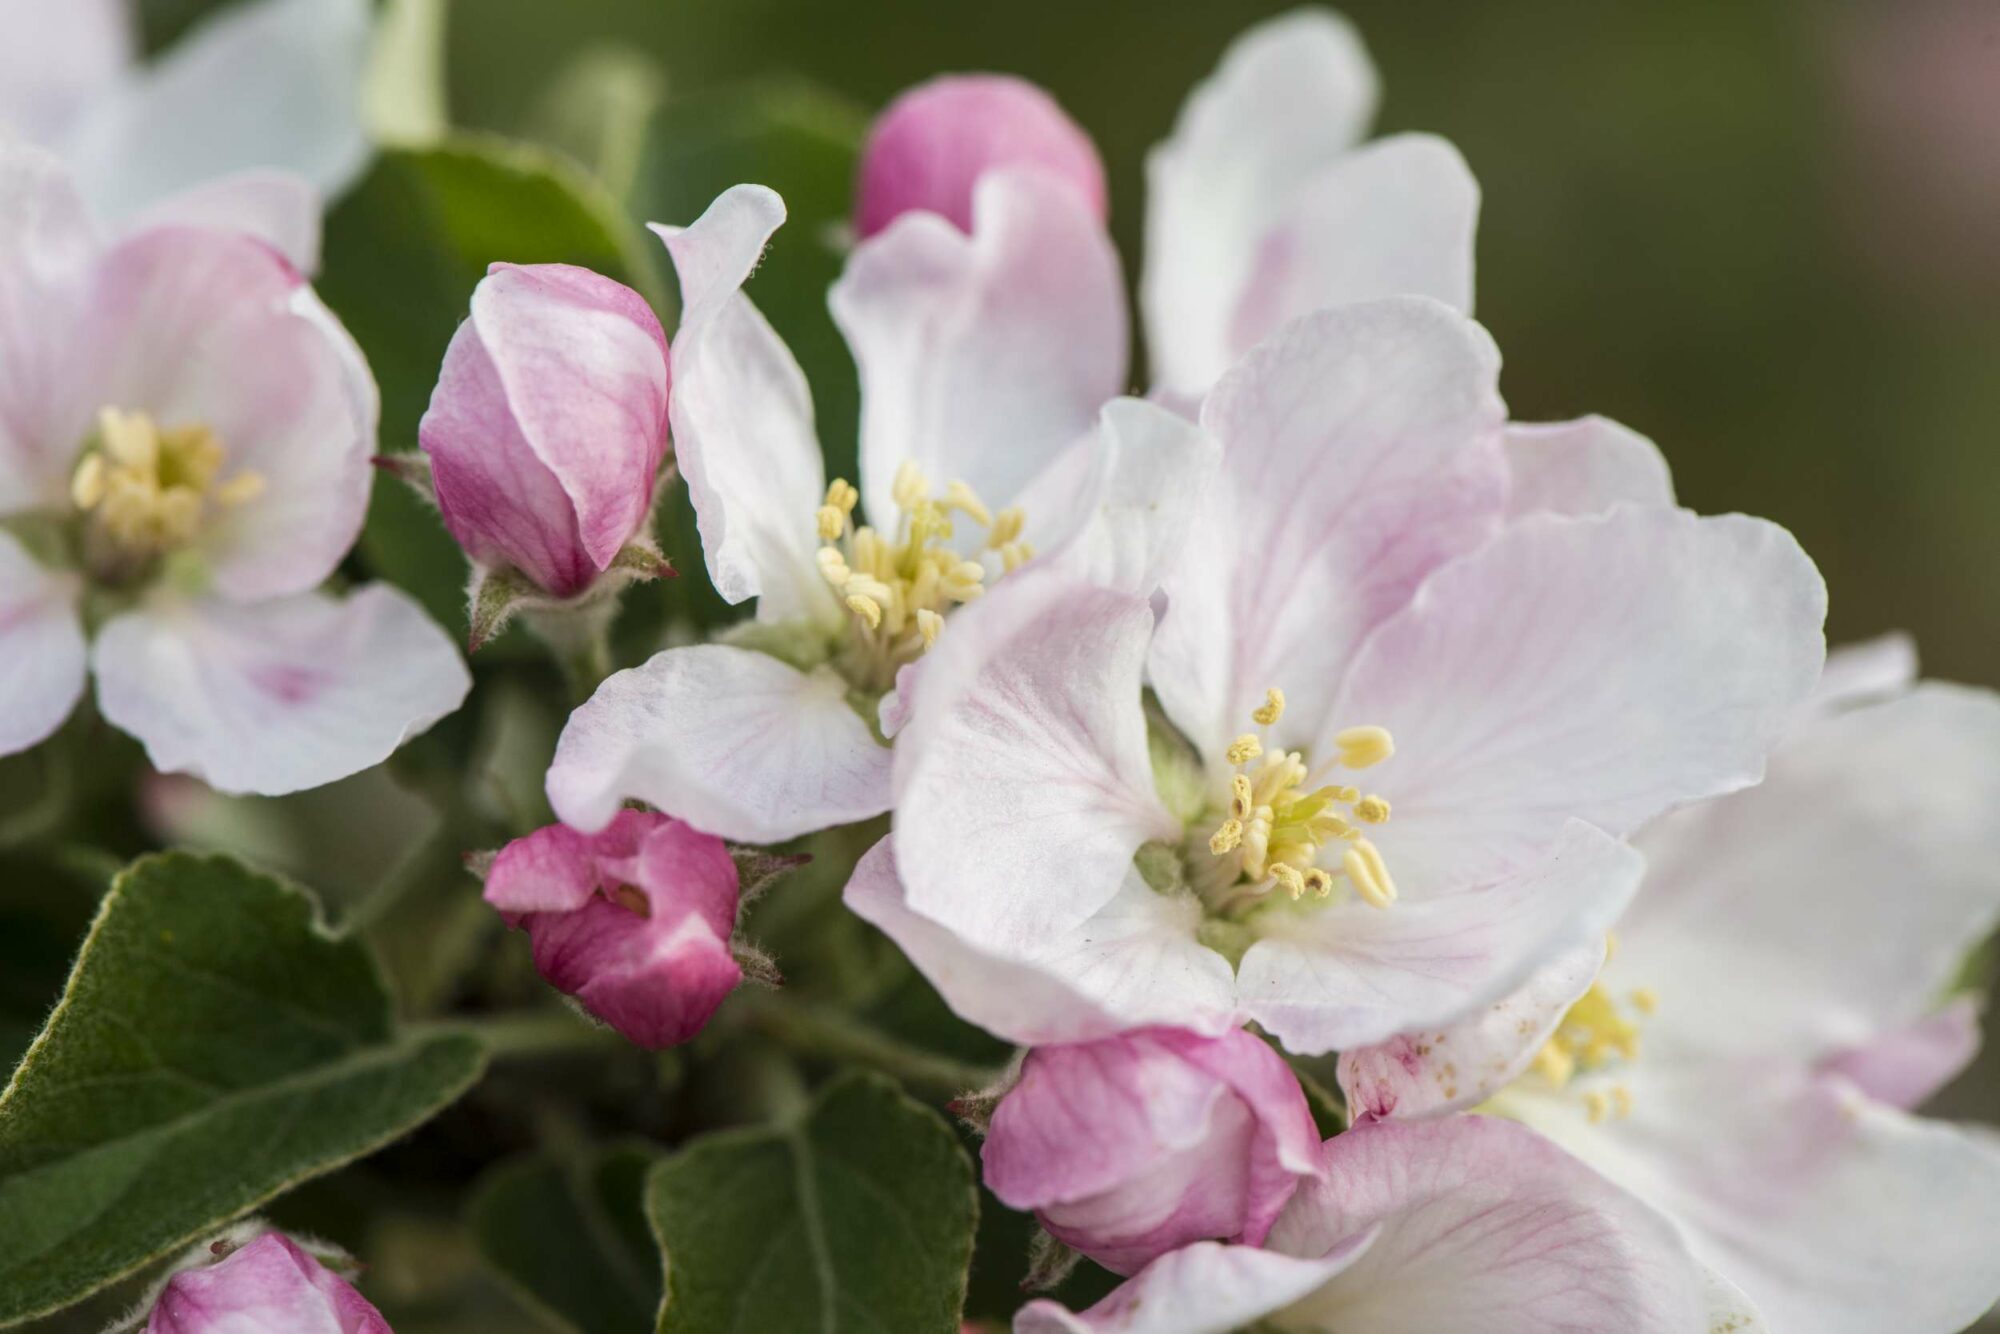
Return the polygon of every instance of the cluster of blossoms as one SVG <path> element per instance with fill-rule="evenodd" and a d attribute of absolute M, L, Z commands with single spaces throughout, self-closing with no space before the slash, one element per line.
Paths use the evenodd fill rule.
<path fill-rule="evenodd" d="M 560 823 L 508 844 L 483 868 L 487 901 L 530 936 L 540 974 L 639 1045 L 688 1041 L 740 983 L 776 975 L 736 929 L 760 846 L 886 815 L 844 901 L 898 944 L 958 1015 L 1027 1050 L 1002 1085 L 967 1098 L 991 1191 L 1125 1283 L 1085 1312 L 1031 1301 L 1017 1331 L 1956 1329 L 2000 1296 L 2000 1148 L 1909 1112 L 1966 1065 L 1978 1041 L 1976 1004 L 1949 994 L 1961 960 L 2000 918 L 2000 700 L 1915 678 L 1914 653 L 1896 639 L 1825 655 L 1821 577 L 1782 528 L 1679 508 L 1658 451 L 1614 422 L 1510 423 L 1494 343 L 1470 315 L 1477 186 L 1455 150 L 1423 134 L 1367 140 L 1376 80 L 1346 24 L 1305 10 L 1243 35 L 1149 159 L 1141 309 L 1153 387 L 1131 396 L 1130 330 L 1097 152 L 1046 94 L 1006 77 L 948 77 L 907 92 L 877 122 L 862 162 L 853 249 L 829 302 L 860 371 L 859 477 L 827 478 L 805 375 L 745 289 L 786 210 L 770 189 L 737 185 L 685 227 L 655 226 L 681 282 L 672 338 L 637 292 L 567 265 L 493 266 L 447 353 L 412 465 L 472 563 L 475 640 L 519 612 L 554 645 L 598 634 L 627 582 L 667 572 L 650 530 L 668 451 L 694 505 L 708 577 L 750 620 L 605 677 L 564 728 L 545 785 Z M 93 672 L 103 715 L 143 740 L 154 762 L 238 791 L 281 792 L 356 771 L 459 704 L 470 678 L 441 633 L 393 589 L 321 592 L 362 521 L 376 404 L 359 356 L 269 230 L 166 209 L 99 236 L 54 159 L 17 147 L 0 156 L 1 741 L 18 750 L 59 727 Z M 312 1328 L 386 1330 L 374 1309 L 290 1240 L 269 1232 L 171 1280 L 151 1328 L 223 1329 L 210 1309 L 314 1311 Z M 1336 1099 L 1297 1069 L 1326 1056 Z"/>

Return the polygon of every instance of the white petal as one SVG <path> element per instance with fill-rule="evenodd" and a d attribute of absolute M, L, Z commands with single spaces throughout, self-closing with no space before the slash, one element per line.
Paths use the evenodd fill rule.
<path fill-rule="evenodd" d="M 1649 439 L 1607 418 L 1589 416 L 1565 422 L 1508 425 L 1505 440 L 1511 479 L 1509 503 L 1510 518 L 1542 513 L 1581 516 L 1598 514 L 1622 503 L 1670 507 L 1675 500 L 1666 459 Z"/>
<path fill-rule="evenodd" d="M 829 296 L 830 309 L 854 353 L 862 384 L 861 485 L 867 516 L 877 527 L 892 527 L 899 519 L 891 488 L 898 465 L 911 460 L 937 486 L 963 479 L 993 508 L 1010 505 L 1033 477 L 1089 429 L 1101 406 L 1123 388 L 1127 357 L 1127 330 L 1121 272 L 1115 250 L 1097 217 L 1071 189 L 1038 171 L 998 171 L 981 177 L 974 194 L 974 229 L 969 237 L 935 213 L 911 212 L 856 249 Z M 1044 543 L 1037 514 L 1028 514 L 1028 538 Z"/>
<path fill-rule="evenodd" d="M 1737 789 L 1759 779 L 1766 753 L 1817 677 L 1823 653 L 1824 584 L 1789 533 L 1742 515 L 1703 519 L 1676 510 L 1623 507 L 1597 519 L 1536 518 L 1517 523 L 1481 551 L 1436 572 L 1402 613 L 1380 627 L 1357 657 L 1333 714 L 1344 725 L 1383 725 L 1395 736 L 1396 754 L 1365 774 L 1367 785 L 1393 801 L 1394 819 L 1373 834 L 1407 896 L 1450 884 L 1483 882 L 1535 860 L 1567 817 L 1585 820 L 1621 837 L 1675 804 Z"/>
<path fill-rule="evenodd" d="M 80 588 L 74 576 L 42 567 L 12 535 L 0 529 L 0 754 L 11 754 L 40 742 L 62 725 L 82 695 L 86 674 L 86 645 L 77 606 Z"/>
<path fill-rule="evenodd" d="M 1830 650 L 1818 685 L 1807 707 L 1812 710 L 1831 711 L 1873 702 L 1899 694 L 1915 683 L 1918 671 L 1918 655 L 1914 640 L 1903 632 L 1891 632 L 1866 641 L 1845 645 Z"/>
<path fill-rule="evenodd" d="M 67 505 L 70 472 L 99 404 L 90 401 L 88 343 L 80 332 L 98 246 L 86 212 L 61 164 L 41 151 L 0 142 L 0 513 Z"/>
<path fill-rule="evenodd" d="M 1297 189 L 1297 196 L 1258 243 L 1255 261 L 1227 328 L 1231 361 L 1285 324 L 1314 310 L 1356 301 L 1399 295 L 1427 296 L 1469 314 L 1473 303 L 1473 253 L 1479 203 L 1479 188 L 1462 156 L 1449 142 L 1431 135 L 1405 134 L 1376 141 L 1328 163 Z"/>
<path fill-rule="evenodd" d="M 100 216 L 115 222 L 130 218 L 147 205 L 211 178 L 249 169 L 274 169 L 303 176 L 325 196 L 337 195 L 362 170 L 369 148 L 360 120 L 360 86 L 370 27 L 367 0 L 257 0 L 217 12 L 95 105 L 59 145 Z"/>
<path fill-rule="evenodd" d="M 665 243 L 680 277 L 683 301 L 680 325 L 671 344 L 672 391 L 669 410 L 677 458 L 696 512 L 710 577 L 721 596 L 731 604 L 758 597 L 757 617 L 768 621 L 807 616 L 838 623 L 842 612 L 817 569 L 815 513 L 824 498 L 825 480 L 808 384 L 790 352 L 741 289 L 786 213 L 781 199 L 763 186 L 741 185 L 724 192 L 695 223 L 684 229 L 652 227 Z"/>
<path fill-rule="evenodd" d="M 236 232 L 257 238 L 279 252 L 298 272 L 310 274 L 319 266 L 322 198 L 304 177 L 271 170 L 246 170 L 204 181 L 144 206 L 128 225 L 131 232 L 158 226 L 193 226 Z"/>
<path fill-rule="evenodd" d="M 1244 956 L 1237 970 L 1242 1008 L 1293 1051 L 1315 1053 L 1382 1042 L 1397 1034 L 1453 1023 L 1510 993 L 1541 966 L 1600 939 L 1637 887 L 1644 866 L 1631 848 L 1579 822 L 1570 822 L 1544 863 L 1494 885 L 1427 899 L 1404 898 L 1382 911 L 1352 900 L 1287 916 L 1274 913 L 1259 923 L 1266 933 Z M 1443 1092 L 1453 1100 L 1465 1091 L 1449 1083 Z"/>
<path fill-rule="evenodd" d="M 1619 976 L 1628 984 L 1652 987 L 1662 1000 L 1648 1040 L 1709 1053 L 1780 1053 L 1801 1064 L 1920 1019 L 1931 1011 L 1968 951 L 1993 930 L 2000 916 L 2000 697 L 1972 688 L 1927 682 L 1901 698 L 1819 717 L 1774 752 L 1762 785 L 1675 815 L 1640 835 L 1650 865 L 1643 891 L 1620 935 Z"/>
<path fill-rule="evenodd" d="M 1169 138 L 1148 155 L 1144 279 L 1140 297 L 1156 379 L 1171 389 L 1197 396 L 1234 361 L 1230 345 L 1233 318 L 1264 238 L 1289 209 L 1301 185 L 1358 143 L 1374 113 L 1379 82 L 1357 35 L 1346 21 L 1325 10 L 1302 9 L 1255 26 L 1234 41 L 1214 74 L 1190 92 Z"/>
<path fill-rule="evenodd" d="M 1269 687 L 1284 689 L 1291 702 L 1271 738 L 1281 746 L 1317 739 L 1342 672 L 1367 631 L 1402 605 L 1431 568 L 1481 542 L 1499 521 L 1506 486 L 1498 439 L 1505 412 L 1497 392 L 1498 352 L 1479 326 L 1434 301 L 1400 298 L 1324 311 L 1294 324 L 1246 357 L 1209 395 L 1201 420 L 1225 451 L 1213 498 L 1184 541 L 1182 556 L 1162 583 L 1168 603 L 1148 672 L 1170 717 L 1211 761 L 1244 728 Z"/>
<path fill-rule="evenodd" d="M 1327 1179 L 1304 1181 L 1267 1239 L 1267 1247 L 1289 1254 L 1315 1254 L 1344 1238 L 1379 1228 L 1374 1241 L 1351 1265 L 1277 1321 L 1281 1328 L 1340 1330 L 1343 1334 L 1409 1334 L 1462 1330 L 1493 1334 L 1594 1333 L 1683 1334 L 1707 1328 L 1701 1319 L 1709 1304 L 1701 1273 L 1665 1220 L 1533 1132 L 1504 1120 L 1460 1115 L 1431 1121 L 1361 1125 L 1326 1142 Z"/>
<path fill-rule="evenodd" d="M 849 907 L 896 942 L 960 1017 L 1010 1041 L 1028 1044 L 1085 1041 L 1151 1025 L 1170 1025 L 1216 1035 L 1236 1023 L 1234 980 L 1227 960 L 1196 942 L 1195 931 L 1202 917 L 1199 903 L 1154 892 L 1134 875 L 1128 877 L 1112 900 L 1072 932 L 1053 934 L 1031 958 L 1007 958 L 989 951 L 907 907 L 890 839 L 883 839 L 862 858 L 844 894 Z"/>
<path fill-rule="evenodd" d="M 1341 1052 L 1337 1077 L 1353 1119 L 1414 1118 L 1477 1106 L 1523 1072 L 1560 1023 L 1570 1006 L 1591 986 L 1604 959 L 1604 946 L 1594 942 L 1568 952 L 1534 972 L 1523 985 L 1454 1024 L 1398 1035 L 1381 1044 Z"/>
<path fill-rule="evenodd" d="M 340 599 L 314 592 L 244 606 L 215 600 L 165 602 L 116 616 L 99 630 L 91 656 L 105 718 L 142 741 L 155 768 L 190 773 L 221 791 L 272 795 L 314 787 L 371 767 L 460 705 L 471 679 L 455 646 L 410 597 L 391 586 L 376 583 Z"/>
<path fill-rule="evenodd" d="M 1150 595 L 1169 563 L 1178 557 L 1183 536 L 1212 488 L 1220 461 L 1219 445 L 1195 424 L 1161 406 L 1132 398 L 1117 398 L 1104 406 L 1094 431 L 1033 483 L 1021 501 L 1041 532 L 1067 534 L 1040 555 L 1041 562 L 1060 565 L 1080 581 Z"/>
<path fill-rule="evenodd" d="M 722 644 L 666 649 L 641 666 L 614 673 L 569 717 L 546 780 L 550 801 L 561 820 L 588 833 L 605 827 L 627 799 L 640 799 L 709 833 L 750 842 L 771 843 L 879 814 L 889 807 L 890 754 L 846 699 L 846 683 L 827 667 L 804 672 L 762 653 Z"/>
<path fill-rule="evenodd" d="M 132 60 L 135 41 L 133 8 L 124 0 L 0 0 L 0 27 L 9 37 L 0 47 L 0 131 L 12 131 L 44 146 L 56 142 L 67 128 L 120 81 Z"/>
<path fill-rule="evenodd" d="M 897 738 L 895 844 L 910 907 L 1003 955 L 1027 958 L 1039 944 L 1077 928 L 1116 895 L 1139 845 L 1150 838 L 1175 839 L 1180 830 L 1154 793 L 1140 696 L 1141 670 L 1153 613 L 1143 598 L 1075 583 L 1059 569 L 1038 570 L 1030 565 L 954 616 L 925 665 L 910 719 Z"/>
<path fill-rule="evenodd" d="M 1305 1260 L 1263 1249 L 1205 1241 L 1186 1246 L 1158 1258 L 1096 1305 L 1081 1314 L 1072 1314 L 1050 1298 L 1031 1302 L 1016 1315 L 1013 1334 L 1231 1334 L 1310 1295 L 1363 1255 L 1375 1234 L 1366 1231 L 1330 1254 Z"/>

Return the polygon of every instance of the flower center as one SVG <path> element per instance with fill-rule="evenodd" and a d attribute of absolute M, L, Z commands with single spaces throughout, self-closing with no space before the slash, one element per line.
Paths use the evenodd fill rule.
<path fill-rule="evenodd" d="M 1640 1052 L 1640 1025 L 1658 1007 L 1657 995 L 1646 987 L 1633 990 L 1622 1001 L 1599 979 L 1570 1008 L 1533 1061 L 1532 1072 L 1557 1090 L 1565 1090 L 1577 1075 L 1594 1073 L 1636 1060 Z M 1626 1117 L 1632 1109 L 1632 1091 L 1621 1083 L 1586 1091 L 1584 1099 L 1590 1122 L 1599 1123 L 1610 1117 Z M 1607 962 L 1615 947 L 1615 937 L 1606 937 Z"/>
<path fill-rule="evenodd" d="M 88 443 L 71 479 L 70 494 L 77 509 L 88 516 L 85 554 L 94 572 L 112 583 L 139 573 L 155 559 L 191 543 L 211 507 L 230 508 L 255 499 L 266 487 L 262 475 L 242 470 L 226 480 L 220 480 L 226 450 L 213 430 L 199 423 L 160 428 L 148 414 L 107 407 L 99 412 L 98 429 Z"/>
<path fill-rule="evenodd" d="M 1020 539 L 1025 516 L 1018 506 L 992 512 L 966 483 L 956 480 L 938 495 L 920 469 L 907 460 L 898 468 L 892 492 L 902 514 L 893 538 L 853 520 L 859 491 L 843 479 L 833 480 L 816 515 L 819 568 L 850 614 L 853 678 L 858 684 L 884 690 L 893 684 L 896 669 L 918 657 L 936 642 L 948 607 L 977 599 L 983 592 L 987 569 L 980 561 L 965 559 L 951 545 L 954 514 L 962 514 L 987 531 L 984 549 L 997 554 L 1004 571 L 1011 571 L 1034 556 L 1033 547 Z"/>
<path fill-rule="evenodd" d="M 1391 808 L 1385 798 L 1343 785 L 1306 786 L 1309 771 L 1301 752 L 1267 750 L 1258 731 L 1237 736 L 1224 754 L 1233 769 L 1227 813 L 1206 840 L 1207 865 L 1196 855 L 1197 877 L 1208 891 L 1224 891 L 1229 907 L 1282 886 L 1295 901 L 1309 891 L 1321 899 L 1329 896 L 1339 875 L 1370 905 L 1386 909 L 1398 894 L 1379 850 L 1361 832 L 1360 826 L 1388 822 Z M 1359 771 L 1391 756 L 1394 742 L 1385 728 L 1366 726 L 1346 729 L 1335 736 L 1339 765 Z M 1251 718 L 1263 729 L 1280 720 L 1286 703 L 1283 692 L 1273 687 Z M 1341 844 L 1337 865 L 1321 867 L 1322 850 Z"/>

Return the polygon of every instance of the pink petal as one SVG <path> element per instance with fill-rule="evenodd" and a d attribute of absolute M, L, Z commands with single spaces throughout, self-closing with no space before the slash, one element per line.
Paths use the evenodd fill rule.
<path fill-rule="evenodd" d="M 1847 1080 L 1874 1100 L 1908 1110 L 1922 1105 L 1968 1068 L 1980 1048 L 1980 1002 L 1972 996 L 1960 996 L 1936 1011 L 1900 1029 L 1878 1035 L 1866 1045 L 1834 1054 L 1821 1063 L 1820 1070 Z"/>
<path fill-rule="evenodd" d="M 1082 1315 L 1072 1314 L 1050 1298 L 1028 1303 L 1016 1316 L 1013 1334 L 1231 1334 L 1314 1293 L 1364 1254 L 1375 1234 L 1364 1233 L 1322 1257 L 1301 1259 L 1267 1250 L 1202 1241 L 1165 1254 Z"/>
<path fill-rule="evenodd" d="M 973 229 L 973 197 L 976 184 L 987 171 L 1034 168 L 1071 189 L 1100 221 L 1108 211 L 1103 166 L 1091 141 L 1047 92 L 1021 79 L 996 73 L 939 76 L 902 92 L 875 121 L 863 149 L 856 191 L 856 231 L 865 240 L 905 213 L 920 210 L 941 215 L 965 232 Z"/>
<path fill-rule="evenodd" d="M 505 914 L 545 911 L 566 911 L 580 907 L 600 891 L 614 888 L 601 871 L 602 862 L 633 863 L 646 836 L 672 819 L 657 812 L 624 809 L 599 834 L 585 834 L 562 824 L 546 826 L 507 844 L 495 858 L 485 877 L 483 898 Z"/>
<path fill-rule="evenodd" d="M 1891 632 L 1875 638 L 1830 650 L 1822 676 L 1808 707 L 1815 710 L 1836 710 L 1881 700 L 1901 693 L 1917 681 L 1918 657 L 1914 640 L 1903 632 Z"/>
<path fill-rule="evenodd" d="M 41 0 L 0 0 L 0 26 L 10 37 L 0 48 L 0 123 L 37 144 L 54 147 L 68 129 L 123 78 L 134 57 L 136 16 L 123 0 L 68 0 L 54 5 Z"/>
<path fill-rule="evenodd" d="M 559 818 L 581 830 L 602 829 L 626 800 L 643 800 L 723 837 L 767 844 L 878 815 L 890 804 L 890 754 L 846 699 L 846 682 L 827 667 L 804 673 L 766 654 L 723 644 L 664 650 L 640 667 L 615 673 L 569 718 L 547 777 L 547 792 Z"/>
<path fill-rule="evenodd" d="M 66 172 L 54 158 L 24 146 L 0 144 L 0 514 L 67 504 L 70 473 L 100 404 L 93 402 L 87 374 L 94 355 L 81 327 L 98 247 L 90 222 Z"/>
<path fill-rule="evenodd" d="M 285 1330 L 305 1334 L 393 1334 L 381 1313 L 358 1292 L 279 1232 L 266 1232 L 212 1265 L 183 1270 L 171 1278 L 156 1300 L 146 1325 L 147 1334 L 241 1334 L 253 1330 Z"/>
<path fill-rule="evenodd" d="M 1497 351 L 1480 327 L 1433 301 L 1405 298 L 1344 307 L 1302 319 L 1257 349 L 1218 384 L 1203 407 L 1202 423 L 1224 446 L 1222 469 L 1209 507 L 1184 539 L 1182 558 L 1162 583 L 1169 603 L 1149 663 L 1149 674 L 1170 717 L 1211 760 L 1243 729 L 1271 686 L 1284 690 L 1291 701 L 1271 740 L 1285 746 L 1318 739 L 1339 677 L 1367 631 L 1405 603 L 1420 580 L 1441 562 L 1478 544 L 1496 526 L 1504 499 Z"/>
<path fill-rule="evenodd" d="M 53 733 L 71 713 L 83 692 L 86 675 L 86 646 L 77 604 L 80 591 L 76 577 L 42 567 L 12 535 L 0 530 L 0 756 L 31 747 Z"/>
<path fill-rule="evenodd" d="M 456 648 L 409 596 L 378 583 L 339 599 L 314 592 L 245 606 L 213 600 L 161 602 L 116 616 L 99 630 L 91 656 L 105 719 L 143 741 L 154 768 L 193 774 L 221 791 L 274 795 L 324 784 L 378 763 L 460 704 L 472 683 Z"/>
<path fill-rule="evenodd" d="M 249 169 L 202 181 L 147 205 L 124 227 L 129 233 L 168 227 L 197 227 L 242 234 L 258 240 L 276 250 L 296 270 L 307 275 L 317 270 L 320 256 L 322 197 L 304 177 L 276 170 Z"/>
<path fill-rule="evenodd" d="M 1511 479 L 1509 502 L 1510 518 L 1539 513 L 1585 516 L 1601 513 L 1620 503 L 1669 507 L 1675 502 L 1667 463 L 1651 440 L 1607 418 L 1591 416 L 1565 422 L 1508 425 L 1505 440 Z"/>
<path fill-rule="evenodd" d="M 670 412 L 677 459 L 695 509 L 709 572 L 717 592 L 731 604 L 759 597 L 757 615 L 765 621 L 810 616 L 838 624 L 843 614 L 815 564 L 817 536 L 811 519 L 824 497 L 825 481 L 809 388 L 790 352 L 741 290 L 786 213 L 780 197 L 762 186 L 741 185 L 724 192 L 695 223 L 684 229 L 652 228 L 664 240 L 680 278 L 683 311 L 670 351 L 675 380 Z"/>
<path fill-rule="evenodd" d="M 861 490 L 867 515 L 878 527 L 894 526 L 898 512 L 891 493 L 897 467 L 907 460 L 920 467 L 935 487 L 963 479 L 993 508 L 1011 505 L 1033 477 L 1090 428 L 1101 406 L 1124 386 L 1128 337 L 1121 275 L 1115 250 L 1096 218 L 1068 189 L 1033 171 L 988 173 L 977 184 L 970 237 L 929 212 L 906 214 L 885 232 L 857 248 L 828 301 L 857 361 L 862 389 Z M 1029 540 L 1047 541 L 1029 514 Z"/>

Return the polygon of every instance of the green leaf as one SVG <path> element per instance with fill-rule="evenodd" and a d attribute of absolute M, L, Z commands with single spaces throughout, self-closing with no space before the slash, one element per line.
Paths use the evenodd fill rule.
<path fill-rule="evenodd" d="M 0 1324 L 14 1323 L 74 1301 L 263 1203 L 296 1183 L 372 1151 L 407 1132 L 462 1094 L 483 1070 L 482 1044 L 465 1034 L 397 1032 L 382 979 L 362 944 L 328 934 L 306 892 L 227 859 L 176 853 L 144 858 L 119 876 L 105 897 L 58 1006 L 0 1098 Z"/>
<path fill-rule="evenodd" d="M 667 1296 L 658 1327 L 662 1334 L 703 1334 L 716 1330 L 882 1331 L 949 1334 L 957 1331 L 978 1210 L 971 1165 L 949 1125 L 878 1076 L 856 1074 L 832 1082 L 802 1121 L 782 1129 L 725 1132 L 704 1138 L 653 1169 L 647 1210 L 667 1260 Z"/>
<path fill-rule="evenodd" d="M 381 447 L 390 452 L 415 449 L 417 425 L 426 407 L 450 337 L 467 313 L 471 292 L 492 262 L 577 264 L 631 285 L 659 306 L 661 273 L 650 242 L 592 178 L 570 161 L 540 149 L 490 136 L 463 135 L 429 148 L 383 151 L 363 180 L 334 207 L 327 220 L 318 290 L 361 344 L 382 391 Z M 393 479 L 378 478 L 360 548 L 370 568 L 413 592 L 442 623 L 464 633 L 466 564 L 433 509 Z"/>
<path fill-rule="evenodd" d="M 643 1146 L 617 1146 L 574 1164 L 550 1155 L 535 1155 L 503 1163 L 483 1177 L 468 1208 L 469 1226 L 482 1256 L 555 1328 L 585 1334 L 628 1334 L 652 1321 L 660 1303 L 661 1280 L 656 1250 L 648 1230 L 643 1200 L 646 1175 L 658 1155 Z"/>

